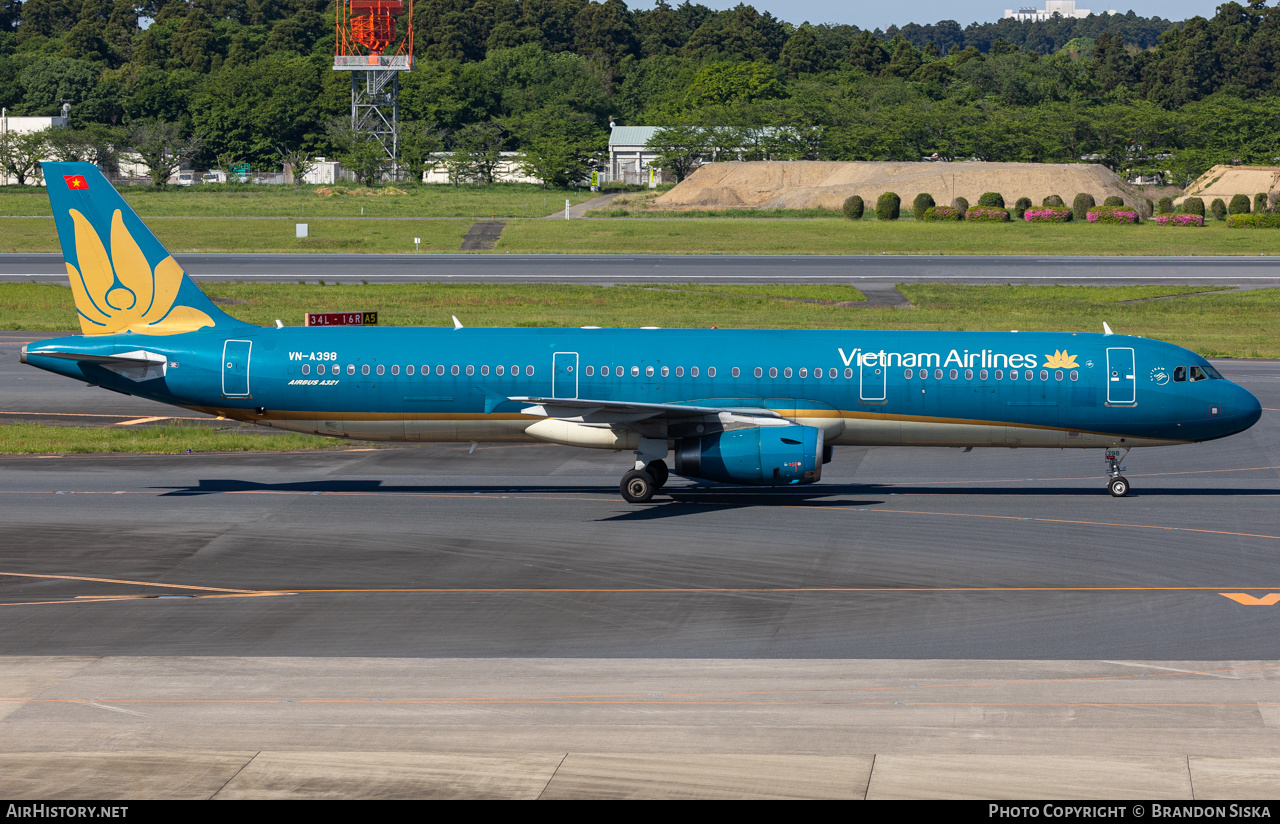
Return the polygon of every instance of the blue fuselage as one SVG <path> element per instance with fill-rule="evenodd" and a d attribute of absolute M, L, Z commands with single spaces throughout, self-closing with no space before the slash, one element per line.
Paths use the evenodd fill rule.
<path fill-rule="evenodd" d="M 320 434 L 393 440 L 544 440 L 623 449 L 625 442 L 531 429 L 530 403 L 507 398 L 565 399 L 769 409 L 788 419 L 823 427 L 829 444 L 1103 447 L 1152 445 L 1209 440 L 1245 430 L 1260 418 L 1260 403 L 1249 391 L 1218 376 L 1203 358 L 1174 344 L 1120 335 L 1045 333 L 615 329 L 262 328 L 245 326 L 166 336 L 127 334 L 57 339 L 30 345 L 23 356 L 28 364 L 119 391 L 236 419 Z M 83 360 L 41 356 L 41 350 L 111 355 L 138 350 L 164 356 L 163 366 L 142 377 Z"/>

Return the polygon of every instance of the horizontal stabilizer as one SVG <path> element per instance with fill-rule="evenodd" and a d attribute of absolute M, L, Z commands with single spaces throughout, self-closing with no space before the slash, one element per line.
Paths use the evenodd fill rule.
<path fill-rule="evenodd" d="M 166 355 L 142 350 L 137 350 L 121 353 L 106 354 L 82 352 L 64 349 L 42 349 L 28 353 L 28 349 L 26 345 L 21 349 L 20 361 L 27 364 L 28 355 L 55 358 L 99 365 L 132 380 L 141 381 L 162 377 L 166 374 L 168 359 Z"/>

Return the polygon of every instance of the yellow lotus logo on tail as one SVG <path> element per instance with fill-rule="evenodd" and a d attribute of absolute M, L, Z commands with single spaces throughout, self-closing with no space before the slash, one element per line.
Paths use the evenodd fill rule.
<path fill-rule="evenodd" d="M 153 270 L 140 248 L 125 226 L 120 209 L 115 210 L 112 219 L 109 255 L 96 229 L 79 211 L 72 209 L 68 211 L 74 224 L 75 248 L 80 270 L 70 263 L 66 264 L 83 332 L 89 336 L 127 331 L 152 335 L 180 334 L 215 324 L 205 312 L 188 306 L 174 305 L 183 277 L 182 269 L 171 256 L 166 256 Z"/>
<path fill-rule="evenodd" d="M 1044 364 L 1044 368 L 1065 369 L 1073 369 L 1078 368 L 1076 357 L 1070 355 L 1065 351 L 1056 351 L 1052 356 L 1046 355 L 1047 360 Z"/>

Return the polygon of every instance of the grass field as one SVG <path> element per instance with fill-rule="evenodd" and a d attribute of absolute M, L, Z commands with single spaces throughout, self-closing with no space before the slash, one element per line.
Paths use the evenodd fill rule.
<path fill-rule="evenodd" d="M 326 186 L 259 186 L 223 184 L 157 189 L 149 186 L 121 187 L 121 195 L 142 216 L 337 217 L 365 216 L 370 217 L 539 217 L 563 210 L 565 198 L 576 204 L 597 195 L 587 190 L 544 189 L 532 184 L 465 185 L 455 188 L 445 185 L 416 186 L 408 184 L 370 188 L 350 185 Z M 0 216 L 51 215 L 49 200 L 43 187 L 0 186 Z"/>
<path fill-rule="evenodd" d="M 17 423 L 0 425 L 0 453 L 19 454 L 117 452 L 157 454 L 180 454 L 188 452 L 220 452 L 235 451 L 280 452 L 315 449 L 352 448 L 352 441 L 291 433 L 277 434 L 265 433 L 249 425 L 234 425 L 229 428 L 216 428 L 206 425 L 168 425 L 144 428 L 102 427 L 67 427 Z"/>
<path fill-rule="evenodd" d="M 859 297 L 854 289 L 831 286 L 748 285 L 739 287 L 675 286 L 610 286 L 415 284 L 318 286 L 312 285 L 221 283 L 203 287 L 231 314 L 255 325 L 273 325 L 275 317 L 299 325 L 303 311 L 378 311 L 383 325 L 449 326 L 455 314 L 468 326 L 598 326 L 615 327 L 836 328 L 957 330 L 1047 330 L 1100 332 L 1105 320 L 1118 332 L 1170 341 L 1212 357 L 1280 357 L 1280 289 L 1215 294 L 1204 287 L 1176 286 L 1099 287 L 1071 286 L 965 286 L 914 284 L 899 286 L 915 309 L 851 308 L 840 304 Z M 69 287 L 41 284 L 0 284 L 0 328 L 78 332 Z M 1194 297 L 1152 301 L 1148 298 L 1200 292 Z"/>
<path fill-rule="evenodd" d="M 1131 226 L 1121 225 L 933 222 L 915 221 L 856 221 L 820 219 L 766 221 L 755 219 L 682 218 L 567 221 L 512 221 L 506 228 L 495 249 L 515 253 L 663 253 L 758 254 L 1065 255 L 1280 255 L 1280 231 L 1231 229 L 1215 221 L 1202 228 L 1161 227 L 1152 222 Z"/>
<path fill-rule="evenodd" d="M 296 239 L 295 221 L 282 219 L 200 219 L 150 218 L 145 222 L 171 252 L 312 253 L 414 253 L 414 236 L 422 239 L 421 252 L 458 252 L 471 220 L 379 220 L 307 219 L 309 238 Z M 61 252 L 52 219 L 0 218 L 0 252 Z"/>
<path fill-rule="evenodd" d="M 1062 224 L 853 221 L 834 219 L 765 220 L 761 219 L 673 218 L 665 219 L 509 220 L 494 250 L 498 253 L 700 254 L 1107 255 L 1280 255 L 1280 231 L 1263 229 L 1228 229 L 1224 223 L 1212 222 L 1204 228 L 1159 227 L 1151 221 L 1137 226 Z M 146 222 L 172 252 L 305 252 L 412 253 L 414 236 L 423 238 L 422 252 L 457 252 L 471 220 L 366 220 L 307 217 L 311 238 L 296 240 L 293 219 L 217 218 L 149 218 Z M 52 219 L 0 217 L 0 252 L 56 252 L 60 250 Z"/>

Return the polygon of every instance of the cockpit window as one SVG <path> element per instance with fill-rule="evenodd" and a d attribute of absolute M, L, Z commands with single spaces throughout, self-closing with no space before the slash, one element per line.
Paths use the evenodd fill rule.
<path fill-rule="evenodd" d="M 1173 373 L 1173 382 L 1182 382 L 1186 381 L 1186 366 L 1179 366 L 1174 368 Z"/>
<path fill-rule="evenodd" d="M 1213 366 L 1206 365 L 1201 368 L 1210 379 L 1219 380 L 1223 380 L 1223 377 Z"/>
<path fill-rule="evenodd" d="M 1194 382 L 1208 379 L 1208 375 L 1204 372 L 1202 368 L 1198 366 L 1191 366 L 1189 370 L 1189 379 Z"/>

